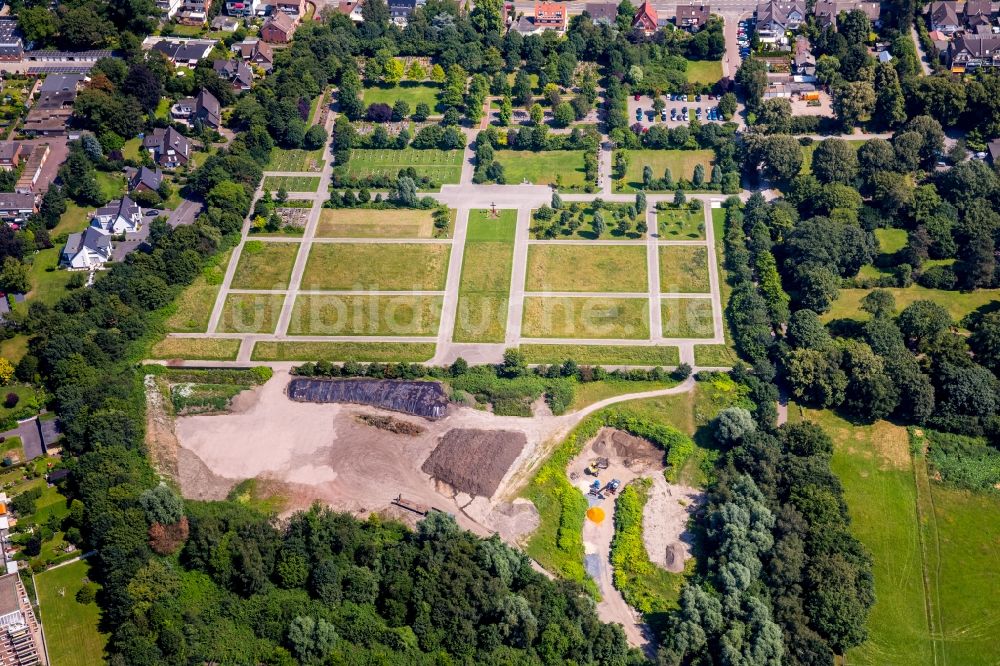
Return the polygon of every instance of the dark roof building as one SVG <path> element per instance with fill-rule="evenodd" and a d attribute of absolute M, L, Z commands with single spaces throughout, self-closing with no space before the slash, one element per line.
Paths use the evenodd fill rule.
<path fill-rule="evenodd" d="M 130 191 L 157 191 L 162 183 L 163 173 L 160 168 L 152 169 L 146 166 L 142 166 L 131 174 L 128 185 Z"/>
<path fill-rule="evenodd" d="M 587 2 L 585 6 L 585 11 L 590 15 L 593 22 L 596 23 L 613 24 L 616 20 L 618 12 L 618 7 L 617 3 L 611 2 Z"/>
<path fill-rule="evenodd" d="M 5 192 L 0 192 L 0 219 L 4 222 L 18 224 L 25 221 L 32 213 L 36 212 L 36 198 L 34 194 L 27 193 Z"/>
<path fill-rule="evenodd" d="M 153 49 L 162 53 L 174 64 L 181 66 L 195 67 L 200 60 L 208 56 L 213 47 L 213 43 L 205 40 L 162 40 L 153 45 Z"/>
<path fill-rule="evenodd" d="M 961 22 L 959 18 L 959 2 L 949 1 L 931 2 L 930 13 L 931 30 L 938 30 L 947 34 L 954 32 L 961 27 Z"/>
<path fill-rule="evenodd" d="M 264 23 L 260 33 L 262 39 L 269 42 L 276 43 L 286 43 L 290 41 L 295 31 L 295 22 L 289 15 L 283 12 L 276 12 Z M 415 7 L 415 0 L 393 0 L 393 2 L 401 2 L 408 1 L 413 2 Z M 390 4 L 390 11 L 392 11 L 392 4 Z"/>
<path fill-rule="evenodd" d="M 152 155 L 155 162 L 165 168 L 174 168 L 187 164 L 191 155 L 191 150 L 189 140 L 172 127 L 167 128 L 155 128 L 152 133 L 143 138 L 143 145 Z"/>
<path fill-rule="evenodd" d="M 253 73 L 250 67 L 242 60 L 215 60 L 213 63 L 213 68 L 220 77 L 230 82 L 235 90 L 245 91 L 251 88 L 253 80 Z"/>
<path fill-rule="evenodd" d="M 708 5 L 677 5 L 676 9 L 675 20 L 676 26 L 693 32 L 703 27 L 708 20 L 710 15 L 710 11 Z"/>
<path fill-rule="evenodd" d="M 1000 35 L 974 35 L 964 34 L 955 38 L 949 46 L 952 72 L 958 72 L 971 71 L 983 67 L 1000 68 Z"/>

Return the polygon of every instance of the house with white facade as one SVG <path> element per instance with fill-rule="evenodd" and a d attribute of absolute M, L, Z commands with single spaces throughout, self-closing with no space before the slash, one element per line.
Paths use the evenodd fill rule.
<path fill-rule="evenodd" d="M 113 201 L 107 205 L 97 210 L 91 220 L 91 227 L 98 229 L 107 234 L 117 235 L 137 231 L 141 228 L 142 220 L 142 210 L 131 198 L 126 195 L 122 199 Z"/>
<path fill-rule="evenodd" d="M 61 255 L 61 262 L 70 269 L 87 270 L 100 269 L 111 257 L 113 249 L 111 236 L 98 228 L 90 226 L 84 232 L 69 234 Z"/>

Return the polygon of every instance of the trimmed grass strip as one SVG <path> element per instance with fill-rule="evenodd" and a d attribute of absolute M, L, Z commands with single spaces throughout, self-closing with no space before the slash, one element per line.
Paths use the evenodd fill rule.
<path fill-rule="evenodd" d="M 675 366 L 679 364 L 679 351 L 677 347 L 669 346 L 605 345 L 572 345 L 522 344 L 519 348 L 524 355 L 527 363 L 534 364 L 560 364 L 568 360 L 573 360 L 581 365 L 626 365 L 649 366 Z"/>
<path fill-rule="evenodd" d="M 648 300 L 639 298 L 575 297 L 525 297 L 522 333 L 523 337 L 594 339 L 649 339 Z"/>
<path fill-rule="evenodd" d="M 276 191 L 283 187 L 290 192 L 314 192 L 318 189 L 320 181 L 320 177 L 308 176 L 266 176 L 264 180 L 263 187 L 267 190 Z"/>
<path fill-rule="evenodd" d="M 496 152 L 496 160 L 503 165 L 506 184 L 518 184 L 525 182 L 541 185 L 553 185 L 559 188 L 580 189 L 586 185 L 584 165 L 584 150 L 528 151 L 501 150 Z"/>
<path fill-rule="evenodd" d="M 453 337 L 456 342 L 503 342 L 505 338 L 513 257 L 513 250 L 517 210 L 500 210 L 498 218 L 492 218 L 486 210 L 470 211 L 468 235 L 464 252 L 457 312 Z"/>
<path fill-rule="evenodd" d="M 252 359 L 258 361 L 317 361 L 322 360 L 344 362 L 350 361 L 361 362 L 398 362 L 419 363 L 426 362 L 434 356 L 436 347 L 434 343 L 372 343 L 281 341 L 260 341 L 255 344 L 252 354 Z"/>
<path fill-rule="evenodd" d="M 357 336 L 432 336 L 437 334 L 443 298 L 439 296 L 429 296 L 301 295 L 296 298 L 288 331 L 289 335 Z"/>
<path fill-rule="evenodd" d="M 660 288 L 661 293 L 706 293 L 710 292 L 707 248 L 696 246 L 672 246 L 662 245 L 658 248 L 659 253 Z"/>
<path fill-rule="evenodd" d="M 167 337 L 155 344 L 151 349 L 150 358 L 157 359 L 217 360 L 236 360 L 240 344 L 240 339 L 222 338 L 195 338 Z"/>
<path fill-rule="evenodd" d="M 666 298 L 661 300 L 661 318 L 663 329 L 662 333 L 665 338 L 689 338 L 712 337 L 714 333 L 711 299 L 690 298 L 676 299 Z"/>
<path fill-rule="evenodd" d="M 274 333 L 285 296 L 280 294 L 228 294 L 224 306 L 222 315 L 217 328 L 218 332 L 235 333 Z"/>
<path fill-rule="evenodd" d="M 526 289 L 530 291 L 632 292 L 644 292 L 648 290 L 646 247 L 636 245 L 534 245 L 529 246 L 527 262 Z"/>
<path fill-rule="evenodd" d="M 349 290 L 356 289 L 390 291 L 413 290 L 444 290 L 451 248 L 451 244 L 375 244 L 353 243 L 319 243 L 312 246 L 301 284 L 302 290 Z"/>
<path fill-rule="evenodd" d="M 385 210 L 358 208 L 356 209 L 322 209 L 316 231 L 316 237 L 351 238 L 431 238 L 435 236 L 432 211 L 420 209 L 389 209 Z"/>

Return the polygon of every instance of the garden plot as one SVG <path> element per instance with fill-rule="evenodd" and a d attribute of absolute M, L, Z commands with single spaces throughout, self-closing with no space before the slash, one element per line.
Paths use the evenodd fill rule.
<path fill-rule="evenodd" d="M 638 245 L 568 245 L 534 244 L 529 247 L 527 266 L 526 290 L 533 291 L 582 292 L 644 292 L 648 290 L 646 248 Z"/>
<path fill-rule="evenodd" d="M 695 246 L 676 246 L 660 245 L 659 253 L 660 289 L 662 293 L 701 293 L 708 294 L 710 290 L 707 247 Z"/>
<path fill-rule="evenodd" d="M 527 338 L 608 339 L 649 339 L 648 309 L 649 301 L 644 298 L 580 297 L 529 297 L 525 297 L 522 335 Z"/>
<path fill-rule="evenodd" d="M 706 239 L 703 212 L 701 208 L 695 210 L 685 207 L 683 208 L 666 208 L 657 210 L 658 230 L 661 240 L 702 240 Z"/>
<path fill-rule="evenodd" d="M 277 207 L 274 212 L 282 219 L 282 224 L 300 229 L 304 229 L 308 220 L 311 211 L 309 208 L 291 207 Z"/>
<path fill-rule="evenodd" d="M 419 176 L 427 177 L 440 184 L 458 183 L 461 177 L 462 163 L 464 152 L 460 150 L 443 151 L 434 149 L 420 150 L 408 148 L 402 150 L 380 149 L 357 149 L 352 151 L 350 160 L 346 165 L 349 174 L 356 177 L 383 176 L 396 177 L 401 169 L 412 167 Z"/>
<path fill-rule="evenodd" d="M 661 319 L 663 327 L 663 336 L 667 338 L 709 338 L 714 336 L 714 328 L 711 298 L 666 298 L 661 300 Z"/>
<path fill-rule="evenodd" d="M 316 243 L 312 246 L 301 284 L 303 290 L 342 290 L 415 291 L 440 290 L 444 288 L 450 256 L 451 245 L 446 243 L 426 243 L 416 244 L 394 243 Z"/>
<path fill-rule="evenodd" d="M 706 183 L 710 178 L 716 154 L 711 150 L 698 149 L 700 150 L 635 150 L 627 152 L 630 160 L 624 179 L 616 183 L 618 192 L 632 192 L 643 188 L 643 167 L 650 166 L 654 179 L 663 179 L 666 170 L 670 170 L 672 182 L 676 183 L 682 180 L 690 182 L 693 177 L 695 168 L 699 163 L 704 167 Z"/>
<path fill-rule="evenodd" d="M 434 238 L 434 222 L 432 212 L 428 210 L 416 209 L 389 209 L 385 210 L 362 208 L 354 209 L 322 209 L 316 232 L 317 237 L 347 238 Z"/>
<path fill-rule="evenodd" d="M 276 191 L 282 188 L 290 192 L 314 192 L 318 189 L 320 182 L 320 178 L 316 176 L 267 176 L 264 178 L 263 189 L 271 191 Z"/>
<path fill-rule="evenodd" d="M 314 150 L 292 149 L 282 149 L 276 147 L 272 149 L 267 171 L 279 171 L 321 172 L 325 165 L 322 148 Z"/>
<path fill-rule="evenodd" d="M 293 267 L 299 248 L 299 243 L 276 242 L 270 243 L 252 240 L 245 242 L 231 285 L 232 289 L 271 290 L 287 289 Z"/>
<path fill-rule="evenodd" d="M 359 295 L 299 295 L 295 301 L 288 330 L 288 335 L 355 336 L 435 336 L 438 331 L 442 305 L 442 296 L 417 296 L 401 295 L 387 296 Z"/>
<path fill-rule="evenodd" d="M 284 301 L 284 294 L 237 294 L 229 293 L 225 300 L 221 317 L 217 328 L 217 332 L 234 333 L 274 333 L 278 317 Z"/>

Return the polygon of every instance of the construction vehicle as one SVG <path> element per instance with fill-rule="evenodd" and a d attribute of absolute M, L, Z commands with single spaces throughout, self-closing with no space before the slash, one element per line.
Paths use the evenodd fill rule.
<path fill-rule="evenodd" d="M 804 101 L 817 101 L 821 98 L 818 91 L 809 91 L 801 94 L 800 99 Z"/>
<path fill-rule="evenodd" d="M 620 487 L 621 483 L 619 479 L 614 479 L 609 482 L 605 488 L 606 491 L 614 495 Z"/>
<path fill-rule="evenodd" d="M 401 494 L 391 502 L 392 503 L 403 508 L 423 516 L 427 515 L 431 509 L 426 505 L 404 498 Z"/>
<path fill-rule="evenodd" d="M 608 468 L 609 462 L 607 458 L 596 458 L 590 462 L 590 465 L 585 469 L 585 473 L 596 477 L 599 475 L 599 471 Z"/>
<path fill-rule="evenodd" d="M 589 489 L 589 495 L 597 497 L 599 499 L 604 499 L 604 496 L 602 492 L 601 482 L 599 480 L 595 480 L 591 485 Z"/>

